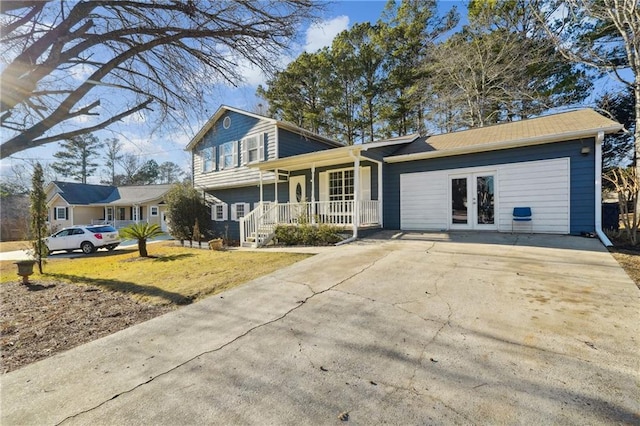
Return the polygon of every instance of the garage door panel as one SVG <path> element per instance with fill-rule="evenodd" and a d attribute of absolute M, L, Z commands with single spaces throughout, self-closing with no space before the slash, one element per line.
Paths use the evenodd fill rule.
<path fill-rule="evenodd" d="M 513 208 L 517 206 L 528 206 L 532 208 L 533 218 L 532 223 L 534 232 L 549 233 L 569 233 L 569 203 L 570 195 L 569 172 L 569 158 L 527 162 L 502 166 L 499 170 L 499 198 L 500 222 L 499 231 L 511 231 L 512 214 Z"/>
<path fill-rule="evenodd" d="M 446 172 L 426 172 L 422 173 L 401 174 L 401 229 L 406 230 L 447 229 L 447 207 L 443 200 L 446 200 L 448 194 L 446 181 L 447 177 Z"/>

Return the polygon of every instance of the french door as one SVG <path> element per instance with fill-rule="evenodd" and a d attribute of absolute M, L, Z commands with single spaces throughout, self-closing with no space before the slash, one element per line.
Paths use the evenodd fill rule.
<path fill-rule="evenodd" d="M 484 172 L 450 175 L 449 180 L 449 188 L 451 208 L 450 221 L 451 229 L 482 229 L 493 230 L 497 229 L 495 198 L 495 172 Z"/>

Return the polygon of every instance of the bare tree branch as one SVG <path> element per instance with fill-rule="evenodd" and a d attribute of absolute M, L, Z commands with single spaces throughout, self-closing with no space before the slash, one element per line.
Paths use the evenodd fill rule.
<path fill-rule="evenodd" d="M 236 65 L 241 61 L 252 64 L 266 71 L 273 70 L 276 58 L 292 39 L 300 22 L 313 17 L 320 5 L 310 0 L 272 0 L 186 1 L 160 0 L 151 2 L 103 0 L 85 1 L 60 0 L 53 2 L 2 2 L 3 12 L 29 8 L 25 13 L 9 16 L 4 27 L 9 31 L 0 35 L 9 62 L 0 75 L 0 111 L 4 128 L 1 158 L 24 149 L 55 141 L 58 135 L 67 135 L 68 120 L 79 116 L 98 113 L 104 118 L 97 127 L 117 121 L 108 119 L 106 109 L 93 112 L 85 108 L 74 109 L 81 103 L 95 106 L 97 100 L 108 96 L 115 107 L 140 103 L 141 99 L 153 100 L 159 107 L 154 114 L 156 123 L 171 115 L 169 111 L 177 109 L 203 112 L 199 107 L 218 80 L 236 84 L 242 76 Z M 4 125 L 10 114 L 12 118 L 11 127 Z M 96 128 L 89 122 L 87 129 Z"/>

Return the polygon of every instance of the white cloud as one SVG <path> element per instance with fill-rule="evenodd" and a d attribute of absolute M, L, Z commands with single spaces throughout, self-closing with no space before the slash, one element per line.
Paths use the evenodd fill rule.
<path fill-rule="evenodd" d="M 323 47 L 330 46 L 334 38 L 341 32 L 348 29 L 349 21 L 349 16 L 339 16 L 330 20 L 312 24 L 306 31 L 306 42 L 304 50 L 310 53 L 315 52 Z"/>

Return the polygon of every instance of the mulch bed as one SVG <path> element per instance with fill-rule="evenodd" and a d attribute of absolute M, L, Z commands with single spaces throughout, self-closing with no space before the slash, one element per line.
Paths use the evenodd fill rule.
<path fill-rule="evenodd" d="M 45 282 L 33 281 L 28 285 L 23 285 L 18 276 L 15 283 L 3 284 L 0 288 L 0 333 L 1 369 L 2 373 L 12 371 L 28 364 L 105 336 L 173 310 L 174 306 L 161 306 L 134 301 L 125 295 L 103 290 L 97 287 L 57 282 Z"/>

